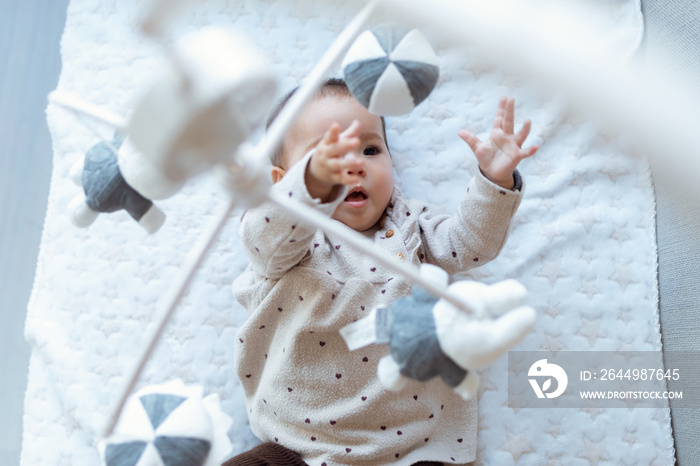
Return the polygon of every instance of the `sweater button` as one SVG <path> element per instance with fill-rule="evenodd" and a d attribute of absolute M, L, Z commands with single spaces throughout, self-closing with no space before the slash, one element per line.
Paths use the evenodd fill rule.
<path fill-rule="evenodd" d="M 396 256 L 397 259 L 401 261 L 403 261 L 405 259 L 405 255 L 402 253 L 397 253 Z"/>
<path fill-rule="evenodd" d="M 385 233 L 385 237 L 388 238 L 392 237 L 394 235 L 394 231 L 390 229 L 391 230 L 389 230 Z"/>

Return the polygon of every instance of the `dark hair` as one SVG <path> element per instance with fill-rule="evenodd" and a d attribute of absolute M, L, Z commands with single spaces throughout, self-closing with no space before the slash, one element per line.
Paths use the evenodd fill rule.
<path fill-rule="evenodd" d="M 332 96 L 354 98 L 345 81 L 340 78 L 328 78 L 324 83 L 315 96 L 316 99 Z M 277 104 L 268 118 L 266 125 L 266 130 L 268 129 L 289 100 L 299 88 L 299 85 L 287 93 Z M 273 166 L 282 167 L 284 155 L 284 143 L 283 141 L 271 156 L 271 162 Z M 380 116 L 381 120 L 384 140 L 385 144 L 387 142 L 386 129 L 384 117 Z"/>

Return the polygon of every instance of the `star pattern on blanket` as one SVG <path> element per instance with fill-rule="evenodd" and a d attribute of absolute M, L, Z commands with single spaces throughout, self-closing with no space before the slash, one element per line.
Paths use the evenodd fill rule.
<path fill-rule="evenodd" d="M 123 368 L 116 364 L 113 358 L 103 358 L 98 361 L 95 364 L 94 370 L 106 379 L 111 379 L 123 375 Z"/>
<path fill-rule="evenodd" d="M 503 401 L 502 406 L 509 408 L 513 411 L 513 413 L 517 415 L 520 410 L 526 404 L 525 399 L 524 393 L 510 393 L 507 399 Z"/>
<path fill-rule="evenodd" d="M 553 201 L 550 199 L 543 199 L 540 201 L 540 205 L 539 207 L 541 211 L 546 212 L 550 212 L 553 206 Z"/>
<path fill-rule="evenodd" d="M 551 421 L 551 426 L 546 432 L 553 437 L 554 441 L 555 440 L 562 434 L 560 424 L 556 423 L 554 422 L 556 421 Z"/>
<path fill-rule="evenodd" d="M 409 168 L 415 168 L 416 166 L 414 162 L 408 157 L 401 157 L 401 154 L 397 154 L 399 155 L 393 160 L 395 170 L 400 174 L 405 170 Z"/>
<path fill-rule="evenodd" d="M 211 311 L 204 322 L 204 325 L 210 326 L 214 328 L 216 332 L 219 337 L 223 334 L 224 330 L 233 326 L 230 317 L 227 313 L 223 312 L 215 311 Z"/>
<path fill-rule="evenodd" d="M 609 177 L 611 182 L 616 183 L 620 177 L 624 176 L 629 174 L 629 168 L 623 164 L 619 162 L 613 160 L 607 159 L 603 164 L 603 166 L 600 171 Z"/>
<path fill-rule="evenodd" d="M 613 228 L 613 232 L 610 236 L 610 238 L 616 241 L 621 247 L 624 242 L 630 241 L 630 236 L 626 229 L 618 226 Z"/>
<path fill-rule="evenodd" d="M 569 183 L 568 183 L 570 187 L 575 187 L 581 190 L 588 186 L 592 184 L 589 173 L 585 171 L 577 172 L 571 174 L 569 178 Z"/>
<path fill-rule="evenodd" d="M 588 264 L 594 259 L 594 255 L 592 250 L 589 250 L 585 248 L 583 249 L 582 249 L 580 257 L 584 261 Z"/>
<path fill-rule="evenodd" d="M 591 466 L 598 466 L 599 462 L 604 461 L 610 460 L 606 454 L 604 446 L 602 440 L 597 442 L 592 441 L 588 436 L 584 435 L 584 447 L 582 452 L 577 457 L 588 460 Z"/>
<path fill-rule="evenodd" d="M 599 207 L 594 205 L 595 206 L 590 206 L 581 208 L 576 212 L 574 221 L 581 224 L 587 233 L 590 234 L 593 225 L 601 223 L 600 216 Z"/>
<path fill-rule="evenodd" d="M 598 290 L 595 279 L 589 280 L 582 280 L 578 289 L 578 293 L 584 294 L 590 301 L 598 292 Z"/>
<path fill-rule="evenodd" d="M 554 456 L 548 456 L 545 463 L 544 462 L 544 466 L 563 466 L 562 459 L 563 454 L 560 453 L 556 454 L 552 455 Z"/>
<path fill-rule="evenodd" d="M 231 18 L 239 18 L 245 11 L 244 7 L 244 3 L 236 0 L 229 0 L 225 2 L 220 11 L 220 14 Z"/>
<path fill-rule="evenodd" d="M 486 74 L 492 71 L 488 64 L 484 61 L 481 61 L 470 64 L 467 69 L 473 76 L 475 81 L 479 80 Z"/>
<path fill-rule="evenodd" d="M 439 170 L 434 170 L 429 172 L 425 177 L 426 180 L 431 182 L 435 187 L 442 183 L 449 180 L 444 172 Z"/>
<path fill-rule="evenodd" d="M 195 374 L 196 373 L 193 360 L 183 361 L 178 356 L 171 358 L 172 364 L 171 362 L 172 372 L 173 372 L 172 377 L 182 380 L 186 384 L 197 384 L 197 378 Z"/>
<path fill-rule="evenodd" d="M 585 407 L 587 408 L 582 408 L 582 411 L 588 413 L 591 417 L 592 420 L 596 420 L 597 416 L 604 412 L 603 409 L 596 407 Z"/>
<path fill-rule="evenodd" d="M 637 443 L 638 438 L 637 440 L 636 430 L 632 431 L 632 430 L 626 432 L 623 438 L 623 441 L 627 443 L 627 444 L 631 446 Z"/>
<path fill-rule="evenodd" d="M 501 448 L 501 450 L 509 452 L 513 458 L 513 462 L 517 463 L 522 455 L 529 453 L 533 451 L 527 440 L 527 434 L 523 433 L 515 435 L 508 431 L 506 431 L 506 435 L 507 439 Z"/>
<path fill-rule="evenodd" d="M 560 278 L 563 278 L 569 275 L 562 270 L 562 259 L 558 258 L 556 260 L 544 263 L 544 264 L 536 275 L 537 276 L 545 278 L 549 281 L 549 285 L 553 287 Z"/>
<path fill-rule="evenodd" d="M 543 312 L 553 318 L 554 318 L 559 315 L 560 311 L 559 310 L 559 305 L 561 305 L 557 302 L 558 303 L 550 303 L 546 305 L 546 307 Z"/>
<path fill-rule="evenodd" d="M 480 395 L 487 391 L 496 391 L 497 389 L 496 385 L 493 384 L 491 380 L 491 372 L 488 368 L 483 370 L 479 371 L 480 383 L 479 387 L 479 391 Z"/>
<path fill-rule="evenodd" d="M 521 257 L 519 252 L 517 248 L 506 245 L 502 251 L 500 256 L 509 263 L 513 264 Z M 516 230 L 519 224 L 514 222 L 512 231 Z"/>
<path fill-rule="evenodd" d="M 542 349 L 545 349 L 551 351 L 559 351 L 565 349 L 561 341 L 561 336 L 559 335 L 555 336 L 551 335 L 545 335 L 545 341 L 542 345 Z"/>
<path fill-rule="evenodd" d="M 277 20 L 275 16 L 263 16 L 258 24 L 259 28 L 269 33 L 277 29 L 278 27 Z M 243 3 L 241 2 L 234 2 L 237 3 Z"/>
<path fill-rule="evenodd" d="M 225 367 L 229 362 L 227 356 L 223 353 L 216 353 L 212 356 L 211 361 L 211 363 L 215 366 L 221 368 Z"/>
<path fill-rule="evenodd" d="M 169 337 L 173 340 L 179 345 L 181 345 L 188 341 L 192 339 L 192 330 L 185 325 L 179 325 L 173 328 L 169 335 Z M 177 325 L 177 318 L 174 323 Z"/>
<path fill-rule="evenodd" d="M 554 238 L 559 235 L 559 227 L 557 223 L 552 224 L 546 224 L 540 227 L 538 234 L 545 237 L 550 244 Z"/>
<path fill-rule="evenodd" d="M 483 103 L 483 99 L 480 95 L 476 94 L 472 94 L 469 98 L 468 102 L 472 107 L 476 107 L 482 104 Z"/>
<path fill-rule="evenodd" d="M 71 436 L 75 431 L 81 427 L 77 421 L 69 411 L 64 411 L 61 415 L 59 420 L 59 424 L 63 426 L 66 430 L 68 436 Z"/>
<path fill-rule="evenodd" d="M 113 334 L 118 334 L 121 330 L 121 326 L 116 322 L 112 319 L 106 318 L 101 321 L 98 327 L 101 332 L 105 338 L 109 338 Z"/>
<path fill-rule="evenodd" d="M 145 265 L 141 267 L 140 273 L 139 271 L 138 276 L 140 278 L 144 285 L 148 285 L 152 281 L 160 277 L 160 273 L 156 269 L 154 265 Z"/>
<path fill-rule="evenodd" d="M 618 345 L 618 351 L 634 351 L 638 349 L 639 345 L 633 341 L 631 342 L 623 342 Z"/>
<path fill-rule="evenodd" d="M 399 136 L 403 135 L 407 132 L 413 132 L 414 128 L 412 122 L 407 118 L 397 117 L 393 119 L 392 118 L 391 123 L 387 122 L 387 132 L 396 131 Z M 391 147 L 392 142 L 390 138 L 389 143 Z"/>
<path fill-rule="evenodd" d="M 595 319 L 591 320 L 583 319 L 583 322 L 578 333 L 578 335 L 582 336 L 587 339 L 591 348 L 593 348 L 597 339 L 605 337 L 605 334 L 601 332 L 600 325 L 601 327 L 601 319 Z"/>
<path fill-rule="evenodd" d="M 108 261 L 111 269 L 115 269 L 120 263 L 128 261 L 129 257 L 122 247 L 115 245 L 111 245 L 99 256 L 103 259 Z"/>
<path fill-rule="evenodd" d="M 629 285 L 635 283 L 639 282 L 634 278 L 633 273 L 632 266 L 622 266 L 616 263 L 615 270 L 612 275 L 610 275 L 609 279 L 618 283 L 624 293 Z"/>
<path fill-rule="evenodd" d="M 453 117 L 449 109 L 450 107 L 449 103 L 442 104 L 438 104 L 431 101 L 429 104 L 429 109 L 425 112 L 424 117 L 434 119 L 440 126 L 443 121 L 449 118 Z"/>

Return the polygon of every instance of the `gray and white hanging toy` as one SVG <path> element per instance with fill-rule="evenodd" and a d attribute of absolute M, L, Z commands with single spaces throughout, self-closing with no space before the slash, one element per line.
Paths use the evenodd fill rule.
<path fill-rule="evenodd" d="M 407 114 L 431 93 L 437 83 L 439 75 L 439 60 L 432 47 L 420 31 L 399 25 L 382 24 L 359 35 L 348 51 L 341 65 L 345 81 L 354 97 L 374 115 L 393 116 Z"/>
<path fill-rule="evenodd" d="M 113 434 L 100 443 L 99 447 L 105 466 L 219 466 L 231 452 L 232 448 L 227 432 L 233 420 L 221 410 L 218 395 L 214 394 L 204 397 L 202 386 L 185 386 L 179 379 L 160 385 L 150 385 L 133 394 L 128 401 Z"/>
<path fill-rule="evenodd" d="M 422 264 L 420 273 L 436 285 L 444 287 L 474 312 L 471 316 L 444 300 L 438 300 L 417 286 L 413 287 L 412 295 L 399 299 L 389 306 L 376 307 L 366 318 L 343 327 L 340 331 L 351 351 L 373 343 L 389 345 L 390 354 L 381 359 L 378 366 L 378 377 L 383 386 L 391 390 L 400 391 L 409 379 L 424 381 L 439 376 L 465 400 L 476 396 L 480 380 L 475 370 L 490 364 L 519 342 L 533 329 L 536 311 L 525 303 L 528 291 L 516 280 L 505 280 L 489 286 L 470 280 L 457 281 L 448 286 L 449 275 L 437 266 Z"/>
<path fill-rule="evenodd" d="M 150 234 L 162 227 L 166 215 L 150 201 L 169 198 L 179 191 L 188 179 L 204 171 L 227 163 L 256 128 L 260 126 L 273 103 L 277 87 L 277 77 L 268 62 L 247 37 L 233 29 L 220 26 L 210 26 L 185 35 L 176 42 L 170 51 L 170 59 L 157 82 L 139 96 L 128 120 L 119 125 L 121 132 L 116 134 L 113 141 L 97 143 L 71 169 L 71 179 L 83 187 L 83 193 L 75 198 L 70 207 L 72 221 L 76 226 L 86 227 L 93 223 L 99 214 L 125 210 Z M 70 96 L 55 92 L 50 97 L 52 101 L 73 108 L 85 107 Z M 244 197 L 248 192 L 240 189 L 239 196 Z M 118 115 L 111 120 L 121 120 Z"/>

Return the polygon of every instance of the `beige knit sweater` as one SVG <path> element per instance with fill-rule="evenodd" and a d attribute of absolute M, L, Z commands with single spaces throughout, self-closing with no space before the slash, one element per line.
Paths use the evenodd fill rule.
<path fill-rule="evenodd" d="M 375 264 L 372 259 L 306 225 L 270 204 L 248 211 L 242 219 L 241 235 L 252 263 L 233 285 L 235 298 L 252 313 L 237 334 L 235 367 L 245 392 L 251 429 L 260 440 L 276 442 L 302 455 L 308 465 L 409 465 L 419 461 L 439 461 L 449 464 L 463 464 L 475 460 L 476 449 L 477 410 L 475 401 L 465 402 L 438 378 L 425 383 L 411 382 L 400 392 L 389 392 L 379 384 L 376 374 L 378 361 L 389 352 L 385 345 L 372 345 L 350 353 L 338 331 L 342 327 L 368 314 L 375 305 L 387 304 L 411 292 L 409 281 Z M 516 172 L 516 189 L 507 191 L 478 174 L 471 181 L 456 215 L 433 215 L 429 206 L 404 199 L 396 187 L 383 224 L 362 233 L 390 255 L 415 264 L 427 262 L 440 266 L 451 274 L 479 266 L 495 258 L 505 243 L 512 218 L 521 200 L 523 185 Z M 324 204 L 310 197 L 303 180 L 310 153 L 273 188 L 330 216 L 344 198 L 345 189 L 334 201 Z"/>

